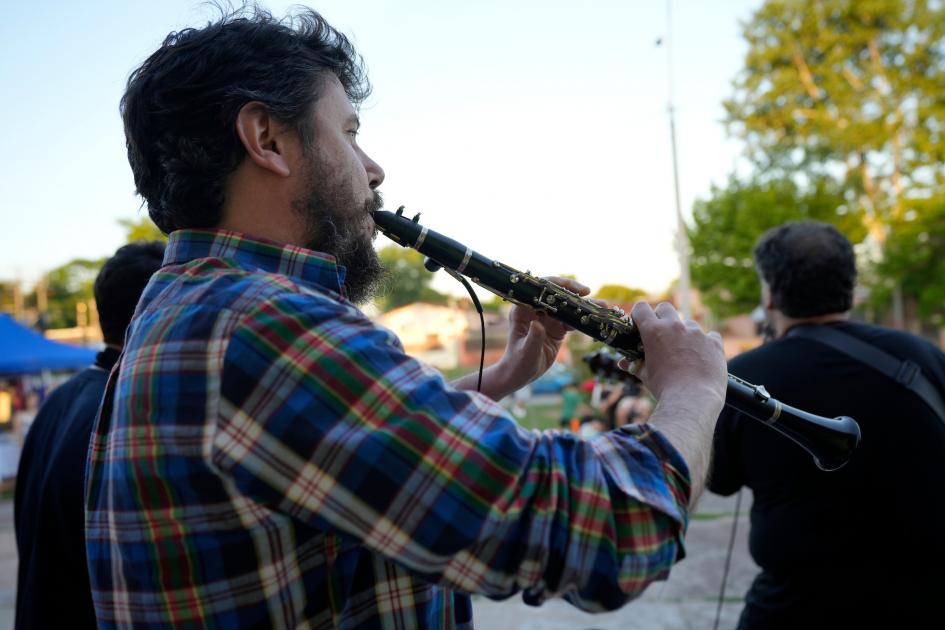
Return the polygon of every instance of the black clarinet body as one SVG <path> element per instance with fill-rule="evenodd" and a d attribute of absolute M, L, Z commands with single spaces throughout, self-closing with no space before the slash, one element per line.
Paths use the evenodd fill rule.
<path fill-rule="evenodd" d="M 429 258 L 427 265 L 431 270 L 440 267 L 452 275 L 462 275 L 507 301 L 528 306 L 562 322 L 586 335 L 602 342 L 624 357 L 634 361 L 644 359 L 644 349 L 638 330 L 627 315 L 620 309 L 602 307 L 548 280 L 515 269 L 477 253 L 461 243 L 419 224 L 419 214 L 411 220 L 403 216 L 401 207 L 396 213 L 380 210 L 373 212 L 374 223 L 382 233 L 400 245 L 415 249 Z M 764 423 L 797 443 L 812 455 L 817 466 L 824 470 L 835 470 L 847 462 L 860 440 L 859 426 L 853 419 L 846 416 L 830 419 L 806 412 L 782 403 L 768 394 L 763 386 L 752 384 L 729 374 L 725 405 Z"/>

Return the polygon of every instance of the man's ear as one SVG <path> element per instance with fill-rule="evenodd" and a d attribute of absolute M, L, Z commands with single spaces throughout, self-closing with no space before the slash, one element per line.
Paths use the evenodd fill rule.
<path fill-rule="evenodd" d="M 772 292 L 769 285 L 762 279 L 761 281 L 762 289 L 761 294 L 762 302 L 762 306 L 766 309 L 771 310 L 775 310 L 775 305 Z"/>
<path fill-rule="evenodd" d="M 286 133 L 287 128 L 274 119 L 262 104 L 255 100 L 246 104 L 240 109 L 236 121 L 236 131 L 247 153 L 247 157 L 259 167 L 286 178 L 291 172 L 286 153 L 286 143 L 290 135 Z"/>

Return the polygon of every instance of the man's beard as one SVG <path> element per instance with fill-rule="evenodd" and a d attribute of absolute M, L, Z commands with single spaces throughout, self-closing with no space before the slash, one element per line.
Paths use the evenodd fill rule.
<path fill-rule="evenodd" d="M 383 207 L 381 195 L 376 192 L 365 202 L 358 207 L 342 185 L 332 185 L 336 180 L 322 164 L 314 160 L 310 171 L 305 193 L 293 203 L 295 210 L 301 214 L 305 225 L 307 248 L 334 256 L 338 265 L 346 267 L 345 286 L 348 299 L 355 303 L 364 303 L 374 296 L 378 283 L 386 274 L 374 248 L 372 242 L 377 233 L 376 227 L 371 227 L 370 213 Z"/>

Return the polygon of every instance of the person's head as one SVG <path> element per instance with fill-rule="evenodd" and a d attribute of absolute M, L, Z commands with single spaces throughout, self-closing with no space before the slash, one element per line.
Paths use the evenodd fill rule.
<path fill-rule="evenodd" d="M 165 233 L 184 228 L 224 228 L 332 254 L 347 268 L 347 284 L 352 300 L 360 297 L 381 272 L 371 241 L 375 233 L 368 213 L 382 204 L 374 190 L 383 180 L 383 171 L 357 145 L 358 118 L 355 110 L 371 91 L 363 65 L 349 40 L 308 8 L 281 20 L 254 6 L 226 15 L 204 27 L 170 33 L 159 49 L 131 74 L 121 106 L 129 158 L 137 188 L 157 226 Z"/>
<path fill-rule="evenodd" d="M 848 239 L 831 225 L 812 221 L 788 223 L 767 231 L 758 241 L 753 252 L 763 287 L 763 299 L 766 309 L 775 310 L 792 319 L 800 319 L 848 312 L 852 307 L 856 275 L 855 258 L 852 246 Z"/>
<path fill-rule="evenodd" d="M 120 347 L 123 343 L 125 331 L 131 320 L 140 297 L 150 278 L 161 266 L 165 248 L 163 243 L 155 241 L 128 244 L 118 249 L 112 257 L 107 260 L 97 275 L 93 286 L 93 290 L 104 340 L 107 345 Z"/>

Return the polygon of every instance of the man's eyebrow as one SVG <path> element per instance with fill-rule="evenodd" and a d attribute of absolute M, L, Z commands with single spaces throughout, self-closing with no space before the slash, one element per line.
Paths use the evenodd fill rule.
<path fill-rule="evenodd" d="M 356 128 L 360 128 L 360 119 L 356 114 L 352 114 L 346 121 L 346 125 L 350 125 L 353 124 Z"/>

